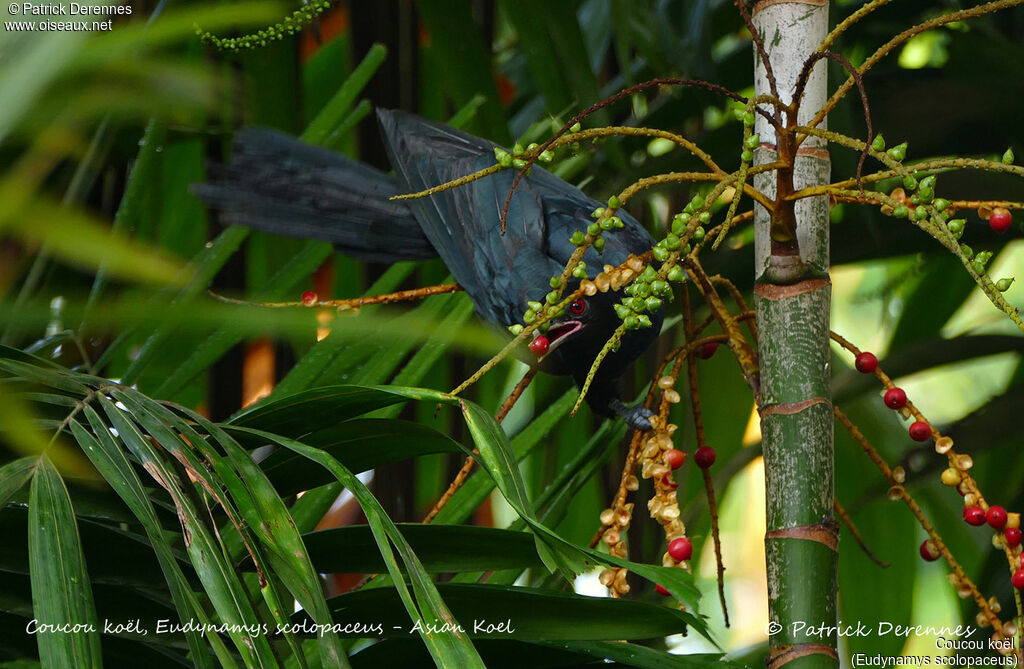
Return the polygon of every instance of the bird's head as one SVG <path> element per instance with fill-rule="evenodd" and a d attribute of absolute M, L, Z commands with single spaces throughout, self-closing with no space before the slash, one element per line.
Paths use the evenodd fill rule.
<path fill-rule="evenodd" d="M 575 378 L 586 373 L 601 350 L 622 322 L 615 313 L 614 305 L 624 297 L 620 292 L 599 292 L 591 296 L 580 296 L 568 305 L 562 315 L 550 321 L 546 333 L 535 332 L 529 347 L 541 367 L 550 373 L 572 374 Z M 645 349 L 660 331 L 661 313 L 651 316 L 655 327 L 627 332 L 623 338 L 618 349 L 607 356 L 602 364 L 602 370 L 616 376 Z"/>

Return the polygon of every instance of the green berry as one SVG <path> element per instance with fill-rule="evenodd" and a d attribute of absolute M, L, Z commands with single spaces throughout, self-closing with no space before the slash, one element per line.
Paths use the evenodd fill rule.
<path fill-rule="evenodd" d="M 598 207 L 591 213 L 591 217 L 594 218 L 599 218 L 603 215 L 604 211 L 604 207 Z"/>
<path fill-rule="evenodd" d="M 512 167 L 518 170 L 522 170 L 526 166 L 526 162 L 522 159 L 518 158 L 514 158 L 512 161 Z"/>
<path fill-rule="evenodd" d="M 576 230 L 570 238 L 571 243 L 575 245 L 575 246 L 579 246 L 585 242 L 584 234 L 580 230 Z"/>
<path fill-rule="evenodd" d="M 972 248 L 966 245 L 960 245 L 960 249 L 963 254 L 968 260 L 972 258 L 974 254 Z"/>
<path fill-rule="evenodd" d="M 649 317 L 645 314 L 640 314 L 642 315 L 636 316 L 640 327 L 649 328 L 653 325 Z"/>
<path fill-rule="evenodd" d="M 633 295 L 645 298 L 651 294 L 652 290 L 652 284 L 641 281 L 639 281 L 631 285 L 635 287 Z"/>
<path fill-rule="evenodd" d="M 574 133 L 582 131 L 581 130 L 581 125 L 578 121 L 570 127 L 570 131 Z"/>
<path fill-rule="evenodd" d="M 899 218 L 903 218 L 907 217 L 908 213 L 908 209 L 905 205 L 900 205 L 893 209 L 893 216 Z"/>
<path fill-rule="evenodd" d="M 522 146 L 518 141 L 514 145 L 512 152 L 514 156 L 519 156 L 523 154 L 524 150 Z"/>
<path fill-rule="evenodd" d="M 646 285 L 650 285 L 651 291 L 656 295 L 663 297 L 671 293 L 671 287 L 667 282 L 659 279 L 649 284 L 643 284 Z"/>
<path fill-rule="evenodd" d="M 948 228 L 950 232 L 955 234 L 959 234 L 963 232 L 965 223 L 965 219 L 954 219 L 948 222 Z"/>
<path fill-rule="evenodd" d="M 616 314 L 620 320 L 624 320 L 631 315 L 632 311 L 628 307 L 623 304 L 615 304 L 613 308 L 615 309 Z"/>
<path fill-rule="evenodd" d="M 555 288 L 560 288 L 563 283 L 561 276 L 554 276 L 550 278 L 549 283 L 550 287 Z"/>
<path fill-rule="evenodd" d="M 922 203 L 928 203 L 932 201 L 934 197 L 934 190 L 932 187 L 924 186 L 922 185 L 918 192 Z"/>
<path fill-rule="evenodd" d="M 514 324 L 508 327 L 509 331 L 515 336 L 517 336 L 521 333 L 524 328 L 521 324 Z"/>
<path fill-rule="evenodd" d="M 600 237 L 599 237 L 594 240 L 593 245 L 594 247 L 599 253 L 604 251 L 605 245 L 605 239 Z"/>
<path fill-rule="evenodd" d="M 573 270 L 572 275 L 574 278 L 582 280 L 587 278 L 586 267 L 584 263 L 581 263 Z"/>
<path fill-rule="evenodd" d="M 698 218 L 700 224 L 705 225 L 711 222 L 711 216 L 710 212 L 705 211 L 700 214 Z"/>
<path fill-rule="evenodd" d="M 495 157 L 499 165 L 503 167 L 510 167 L 512 163 L 512 157 L 504 150 L 499 147 L 495 147 L 494 152 Z"/>
<path fill-rule="evenodd" d="M 529 310 L 524 313 L 523 319 L 526 324 L 531 324 L 536 321 L 537 316 L 536 312 L 532 310 Z"/>
<path fill-rule="evenodd" d="M 759 146 L 760 140 L 759 135 L 755 133 L 749 136 L 744 142 L 744 148 L 751 150 L 755 149 Z"/>
<path fill-rule="evenodd" d="M 639 321 L 636 315 L 631 315 L 624 319 L 624 325 L 627 330 L 637 329 L 639 325 Z"/>
<path fill-rule="evenodd" d="M 677 266 L 673 266 L 669 271 L 666 277 L 671 281 L 679 283 L 685 279 L 685 274 L 681 268 Z"/>
<path fill-rule="evenodd" d="M 665 261 L 669 256 L 669 252 L 666 248 L 655 247 L 652 251 L 654 258 L 660 262 Z"/>
<path fill-rule="evenodd" d="M 920 186 L 934 189 L 937 179 L 935 175 L 929 175 L 920 180 Z"/>
<path fill-rule="evenodd" d="M 592 237 L 596 237 L 600 234 L 601 230 L 601 226 L 597 223 L 590 223 L 587 228 L 587 234 Z"/>
<path fill-rule="evenodd" d="M 538 301 L 527 301 L 527 305 L 529 309 L 535 312 L 539 312 L 544 306 Z"/>
<path fill-rule="evenodd" d="M 617 222 L 621 220 L 617 217 L 610 217 L 599 222 L 601 229 L 606 231 L 611 230 L 617 227 Z"/>
<path fill-rule="evenodd" d="M 546 295 L 545 300 L 548 304 L 553 305 L 559 301 L 560 297 L 559 291 L 555 290 L 550 292 Z"/>
<path fill-rule="evenodd" d="M 670 250 L 675 250 L 681 247 L 681 241 L 679 237 L 674 234 L 670 234 L 665 237 L 665 247 Z"/>
<path fill-rule="evenodd" d="M 1008 290 L 1015 279 L 1012 277 L 1007 278 L 1003 278 L 996 282 L 996 287 L 1000 292 L 1004 292 Z"/>
<path fill-rule="evenodd" d="M 971 266 L 975 273 L 980 274 L 978 275 L 984 274 L 985 270 L 985 265 L 977 261 L 972 261 Z"/>
<path fill-rule="evenodd" d="M 644 311 L 646 307 L 646 300 L 642 297 L 635 297 L 630 299 L 628 305 L 633 311 L 638 313 Z"/>
<path fill-rule="evenodd" d="M 673 220 L 671 226 L 671 230 L 673 234 L 680 235 L 686 230 L 687 224 L 684 220 L 677 216 Z"/>
<path fill-rule="evenodd" d="M 697 227 L 694 231 L 692 238 L 695 242 L 701 242 L 705 237 L 706 233 L 704 227 Z"/>
<path fill-rule="evenodd" d="M 755 116 L 753 112 L 744 112 L 742 119 L 744 125 L 749 127 L 753 127 L 755 123 Z"/>
<path fill-rule="evenodd" d="M 541 162 L 548 163 L 552 162 L 554 158 L 554 153 L 549 149 L 540 153 L 538 158 Z"/>
<path fill-rule="evenodd" d="M 873 139 L 871 143 L 871 147 L 875 152 L 880 152 L 885 150 L 885 142 L 884 138 L 882 134 L 877 134 Z"/>
<path fill-rule="evenodd" d="M 907 145 L 906 141 L 900 144 L 889 149 L 887 152 L 889 156 L 898 161 L 904 160 L 906 156 Z"/>
<path fill-rule="evenodd" d="M 645 283 L 650 283 L 657 279 L 657 272 L 650 266 L 646 266 L 639 276 L 640 280 Z"/>
<path fill-rule="evenodd" d="M 920 206 L 915 209 L 914 214 L 914 218 L 919 221 L 924 220 L 928 218 L 929 214 L 925 207 Z"/>
<path fill-rule="evenodd" d="M 608 200 L 608 206 L 613 209 L 617 209 L 621 207 L 621 201 L 616 195 L 612 195 Z"/>
<path fill-rule="evenodd" d="M 906 190 L 910 191 L 914 191 L 918 186 L 918 182 L 916 178 L 912 175 L 907 175 L 903 181 L 903 185 Z"/>
<path fill-rule="evenodd" d="M 741 161 L 745 163 L 750 163 L 753 159 L 753 155 L 751 151 L 745 149 L 741 154 Z"/>
<path fill-rule="evenodd" d="M 1013 164 L 1015 157 L 1012 148 L 1008 148 L 1004 153 L 1001 158 L 1001 162 L 1004 164 L 1009 165 Z"/>
<path fill-rule="evenodd" d="M 646 307 L 647 311 L 652 312 L 656 311 L 661 308 L 663 303 L 661 299 L 655 296 L 647 297 L 646 303 Z"/>
<path fill-rule="evenodd" d="M 936 198 L 933 203 L 936 209 L 941 212 L 948 208 L 949 204 L 950 204 L 948 200 L 943 198 Z"/>

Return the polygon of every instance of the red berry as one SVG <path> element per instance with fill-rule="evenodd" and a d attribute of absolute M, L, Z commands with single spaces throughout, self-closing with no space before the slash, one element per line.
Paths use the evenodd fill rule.
<path fill-rule="evenodd" d="M 1022 530 L 1018 527 L 1013 528 L 1006 528 L 1004 531 L 1004 536 L 1008 545 L 1011 547 L 1016 547 L 1021 543 L 1022 537 Z"/>
<path fill-rule="evenodd" d="M 301 300 L 304 306 L 311 306 L 315 305 L 318 300 L 318 294 L 311 290 L 307 290 L 302 293 Z"/>
<path fill-rule="evenodd" d="M 669 596 L 670 592 L 660 584 L 656 584 L 656 588 L 655 589 L 657 593 L 663 596 Z"/>
<path fill-rule="evenodd" d="M 671 477 L 671 473 L 667 472 L 663 474 L 661 480 L 662 484 L 667 487 L 674 490 L 678 488 L 679 484 L 674 481 Z"/>
<path fill-rule="evenodd" d="M 862 352 L 855 358 L 855 366 L 858 371 L 865 374 L 869 374 L 874 372 L 877 369 L 878 363 L 877 357 L 872 353 L 868 352 Z"/>
<path fill-rule="evenodd" d="M 716 453 L 714 449 L 708 446 L 702 446 L 695 451 L 694 456 L 695 461 L 699 467 L 706 469 L 712 466 L 716 459 Z"/>
<path fill-rule="evenodd" d="M 988 524 L 993 528 L 997 530 L 1003 529 L 1006 525 L 1008 516 L 1004 507 L 996 505 L 989 507 L 986 516 Z"/>
<path fill-rule="evenodd" d="M 1011 582 L 1014 587 L 1018 589 L 1024 589 L 1024 569 L 1019 569 L 1012 575 Z"/>
<path fill-rule="evenodd" d="M 1012 216 L 1010 212 L 1004 208 L 999 207 L 994 209 L 988 220 L 991 229 L 999 234 L 1005 233 L 1010 227 L 1012 223 Z"/>
<path fill-rule="evenodd" d="M 978 506 L 970 506 L 963 509 L 963 519 L 969 524 L 973 526 L 980 526 L 986 523 L 986 516 L 984 511 Z"/>
<path fill-rule="evenodd" d="M 708 359 L 714 355 L 719 346 L 719 342 L 709 342 L 711 343 L 706 343 L 696 349 L 696 355 L 702 359 Z"/>
<path fill-rule="evenodd" d="M 549 341 L 547 337 L 542 335 L 539 335 L 532 340 L 528 346 L 529 348 L 536 356 L 541 357 L 548 351 L 549 345 Z"/>
<path fill-rule="evenodd" d="M 909 428 L 908 432 L 912 439 L 919 441 L 925 441 L 931 437 L 931 429 L 928 423 L 921 421 L 915 421 Z"/>
<path fill-rule="evenodd" d="M 685 461 L 686 454 L 680 450 L 672 448 L 665 452 L 663 456 L 665 463 L 673 470 L 675 470 L 682 466 Z"/>
<path fill-rule="evenodd" d="M 941 557 L 941 554 L 935 545 L 931 540 L 925 540 L 920 546 L 919 550 L 922 558 L 927 561 L 934 561 Z"/>
<path fill-rule="evenodd" d="M 668 544 L 668 553 L 674 560 L 681 561 L 689 560 L 692 556 L 693 550 L 692 542 L 687 537 L 681 537 L 675 539 Z"/>
<path fill-rule="evenodd" d="M 885 405 L 891 409 L 898 410 L 904 407 L 907 401 L 906 393 L 901 388 L 895 387 L 887 390 L 884 395 L 883 398 Z"/>

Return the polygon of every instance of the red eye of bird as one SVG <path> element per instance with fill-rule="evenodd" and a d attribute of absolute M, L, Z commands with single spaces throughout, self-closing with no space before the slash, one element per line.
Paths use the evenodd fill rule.
<path fill-rule="evenodd" d="M 569 306 L 569 311 L 574 315 L 579 315 L 583 314 L 586 310 L 586 302 L 582 299 L 575 299 Z"/>

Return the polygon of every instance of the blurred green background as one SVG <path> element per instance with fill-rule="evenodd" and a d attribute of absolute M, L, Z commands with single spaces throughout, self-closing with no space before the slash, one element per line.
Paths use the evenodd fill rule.
<path fill-rule="evenodd" d="M 206 296 L 206 289 L 255 301 L 296 301 L 304 289 L 339 298 L 440 283 L 448 274 L 439 261 L 386 267 L 345 259 L 327 246 L 221 226 L 186 189 L 204 178 L 206 164 L 226 158 L 232 129 L 244 124 L 276 127 L 387 169 L 371 108 L 407 108 L 502 143 L 541 141 L 577 111 L 633 83 L 664 76 L 701 78 L 750 94 L 751 44 L 733 4 L 719 0 L 580 1 L 384 0 L 336 4 L 302 33 L 241 54 L 202 46 L 192 26 L 226 37 L 260 29 L 294 8 L 270 3 L 211 6 L 142 2 L 108 34 L 0 32 L 0 323 L 2 342 L 77 371 L 121 382 L 152 398 L 177 402 L 220 422 L 273 388 L 273 398 L 333 384 L 395 384 L 449 391 L 497 350 L 496 340 L 475 322 L 467 296 L 458 293 L 320 322 L 311 310 L 228 306 Z M 833 330 L 872 352 L 927 417 L 975 459 L 974 473 L 989 502 L 1024 509 L 1024 465 L 1017 462 L 1024 338 L 981 294 L 957 262 L 922 232 L 869 208 L 840 204 L 833 210 Z M 865 77 L 874 128 L 893 145 L 907 140 L 910 160 L 953 155 L 999 158 L 1008 146 L 1024 157 L 1020 110 L 1024 94 L 1024 10 L 1018 9 L 920 34 Z M 763 484 L 752 400 L 725 348 L 699 368 L 708 440 L 719 452 L 715 469 L 732 628 L 723 628 L 715 588 L 707 506 L 698 474 L 689 466 L 678 475 L 684 519 L 702 557 L 694 563 L 709 625 L 722 647 L 745 664 L 764 654 Z M 922 563 L 916 548 L 926 536 L 903 506 L 886 501 L 886 484 L 849 436 L 837 429 L 837 495 L 887 569 L 872 564 L 843 530 L 840 561 L 841 617 L 846 621 L 939 624 L 974 623 L 974 604 L 957 599 L 940 563 Z M 521 471 L 531 496 L 544 499 L 582 452 L 593 454 L 592 467 L 546 520 L 562 537 L 585 546 L 617 486 L 625 446 L 622 425 L 603 425 L 585 408 L 572 420 L 566 416 L 575 394 L 566 380 L 540 376 L 504 424 L 523 447 Z M 960 522 L 960 498 L 937 480 L 945 459 L 906 438 L 905 426 L 879 402 L 877 384 L 853 371 L 849 355 L 834 349 L 835 398 L 890 463 L 905 466 L 910 490 L 983 593 L 1014 609 L 1006 563 L 985 532 Z M 589 124 L 645 125 L 683 133 L 731 169 L 738 165 L 741 130 L 722 100 L 705 92 L 662 87 L 595 113 Z M 80 511 L 90 499 L 115 503 L 70 439 L 46 444 L 60 413 L 11 392 L 9 383 L 0 386 L 3 462 L 49 447 Z M 606 140 L 558 163 L 552 170 L 601 200 L 644 175 L 697 168 L 695 159 L 658 141 Z M 371 489 L 395 522 L 422 519 L 462 462 L 459 453 L 434 453 L 373 468 Z M 897 3 L 880 9 L 841 37 L 836 47 L 856 65 L 895 33 L 963 2 Z M 995 253 L 992 277 L 1024 275 L 1020 214 L 1009 234 L 997 236 L 971 211 L 963 242 Z M 1024 183 L 998 175 L 966 172 L 943 175 L 936 193 L 949 199 L 1024 200 Z M 749 229 L 738 229 L 718 252 L 701 256 L 707 270 L 728 277 L 750 298 L 753 261 Z M 657 234 L 695 193 L 676 187 L 650 191 L 628 208 Z M 23 560 L 3 560 L 0 605 L 4 627 L 17 631 L 25 621 Z M 470 445 L 462 418 L 426 402 L 375 416 L 414 421 Z M 493 413 L 526 368 L 509 360 L 467 392 L 467 397 Z M 849 652 L 939 654 L 930 638 L 847 638 Z M 659 565 L 665 539 L 640 510 L 630 531 L 631 560 Z M 470 496 L 448 521 L 505 527 L 517 516 L 496 493 L 474 514 Z M 682 342 L 681 327 L 666 332 L 629 379 L 629 392 L 641 393 L 663 355 Z M 850 97 L 829 117 L 829 128 L 860 138 L 866 133 L 859 101 Z M 690 451 L 694 438 L 685 400 L 676 407 L 677 447 Z M 838 147 L 832 151 L 834 179 L 854 174 L 859 155 Z M 714 647 L 691 634 L 650 645 L 711 652 Z M 0 660 L 33 657 L 34 640 L 21 638 Z M 355 522 L 358 510 L 334 504 L 334 524 Z M 661 604 L 651 584 L 637 578 L 634 595 Z M 834 23 L 862 4 L 834 2 Z M 1019 281 L 1005 294 L 1013 305 L 1024 303 Z M 335 490 L 312 507 L 322 512 L 332 507 Z M 552 585 L 535 569 L 523 581 Z M 636 496 L 639 510 L 650 491 L 645 481 Z M 345 590 L 354 579 L 338 578 L 330 591 Z M 23 510 L 27 488 L 9 500 Z M 832 85 L 846 77 L 830 62 Z"/>

